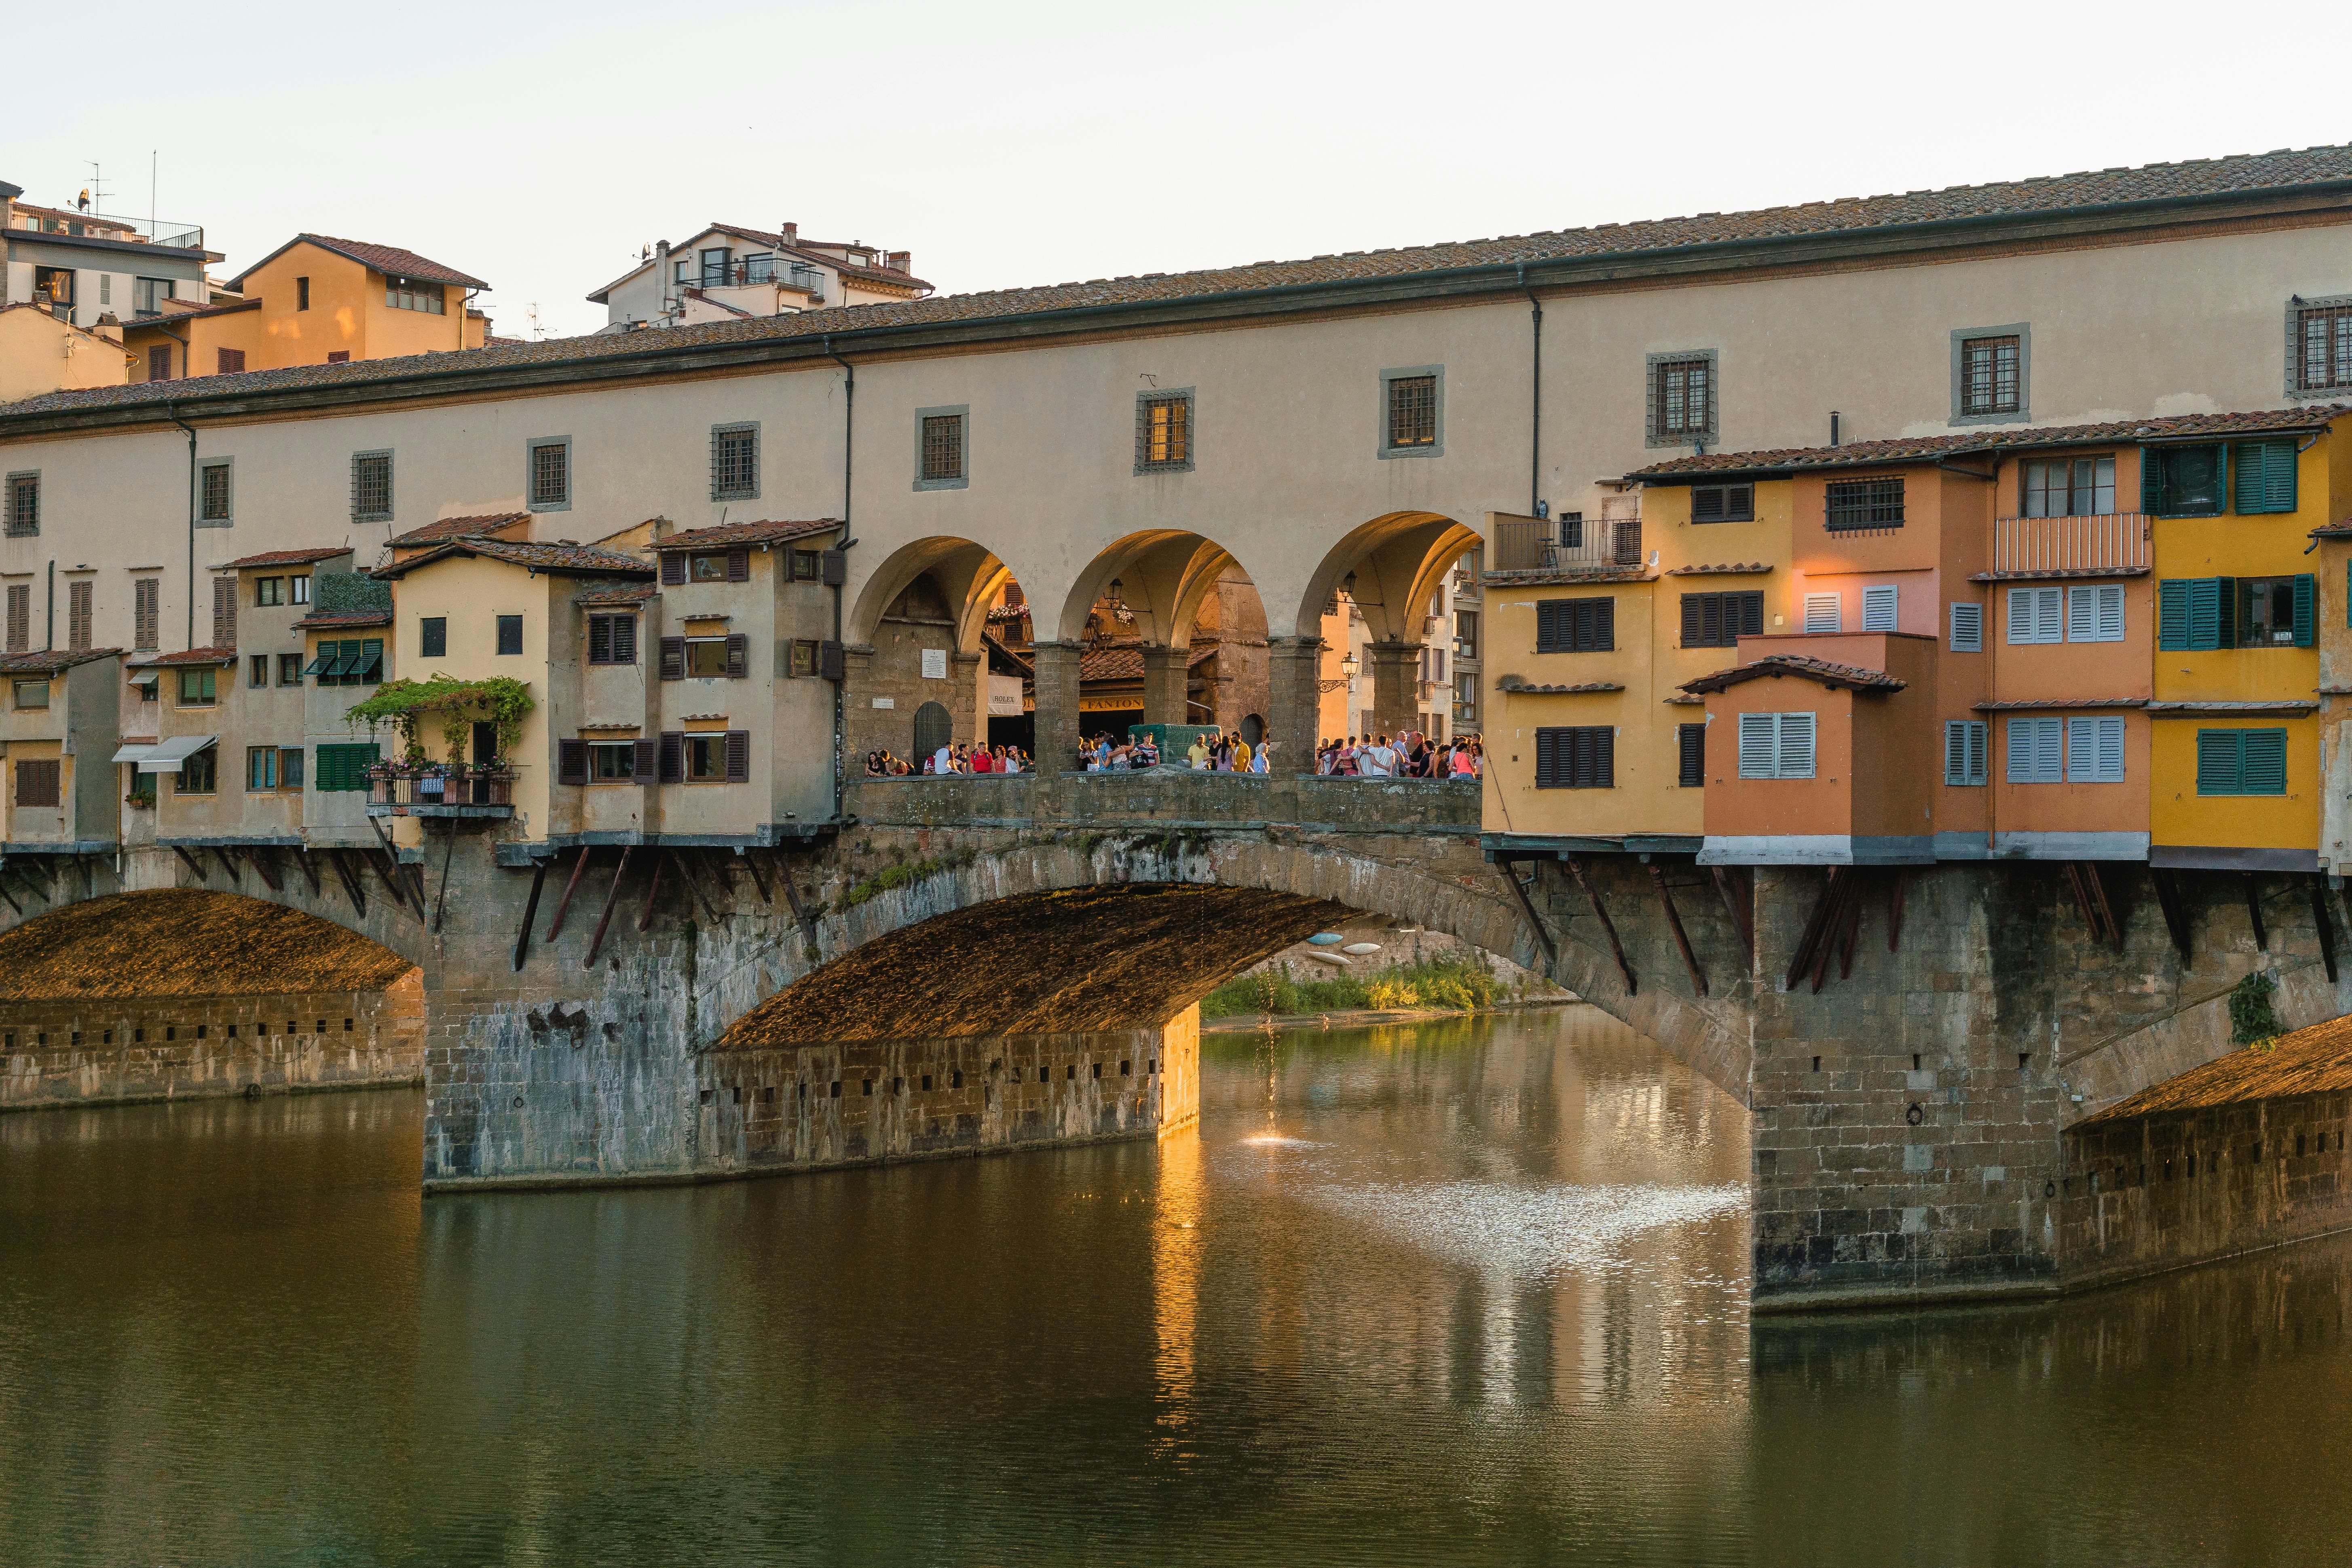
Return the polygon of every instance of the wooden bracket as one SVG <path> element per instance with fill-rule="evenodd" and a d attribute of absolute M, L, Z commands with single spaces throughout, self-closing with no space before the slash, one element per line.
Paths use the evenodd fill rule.
<path fill-rule="evenodd" d="M 363 919 L 366 913 L 364 894 L 358 879 L 352 871 L 348 862 L 348 851 L 337 849 L 326 851 L 357 917 Z"/>
<path fill-rule="evenodd" d="M 551 921 L 551 925 L 543 940 L 553 942 L 562 928 L 570 904 L 578 887 L 591 854 L 591 847 L 583 843 L 579 847 L 572 868 Z"/>
<path fill-rule="evenodd" d="M 756 855 L 747 848 L 741 854 L 741 860 L 748 871 L 762 905 L 772 905 L 772 898 Z"/>
<path fill-rule="evenodd" d="M 691 847 L 669 851 L 668 858 L 677 868 L 679 880 L 687 889 L 693 904 L 700 910 L 710 926 L 716 927 L 721 919 L 703 883 L 709 868 L 698 860 L 699 852 Z"/>
<path fill-rule="evenodd" d="M 1783 984 L 1783 990 L 1791 990 L 1813 969 L 1815 954 L 1824 942 L 1829 918 L 1837 903 L 1842 884 L 1851 879 L 1851 873 L 1847 868 L 1831 866 L 1826 872 L 1823 883 L 1791 956 L 1791 962 Z"/>
<path fill-rule="evenodd" d="M 266 885 L 274 893 L 283 891 L 279 880 L 274 870 L 268 865 L 256 847 L 248 846 L 239 846 L 239 851 L 243 858 L 252 865 Z"/>
<path fill-rule="evenodd" d="M 2191 961 L 2191 930 L 2173 872 L 2167 868 L 2150 868 L 2149 874 L 2168 933 L 2185 969 Z"/>
<path fill-rule="evenodd" d="M 1753 972 L 1756 956 L 1752 900 L 1753 880 L 1735 874 L 1745 868 L 1717 866 L 1710 868 L 1715 885 L 1746 951 L 1748 969 Z"/>
<path fill-rule="evenodd" d="M 803 935 L 805 957 L 812 963 L 820 962 L 822 951 L 815 922 L 803 907 L 788 862 L 782 849 L 778 848 L 775 852 L 778 880 Z"/>
<path fill-rule="evenodd" d="M 442 928 L 446 908 L 446 887 L 457 836 L 458 820 L 453 817 L 445 822 L 445 853 L 430 928 L 437 933 Z"/>
<path fill-rule="evenodd" d="M 615 871 L 615 876 L 592 938 L 592 942 L 585 962 L 586 966 L 593 968 L 600 951 L 617 903 L 627 867 L 634 851 L 634 846 L 624 846 Z"/>
<path fill-rule="evenodd" d="M 383 859 L 380 862 L 369 858 L 378 868 L 404 912 L 414 912 L 422 923 L 426 918 L 421 888 L 412 886 L 410 879 L 403 876 L 396 847 L 375 818 L 372 816 L 365 818 L 383 851 Z"/>
<path fill-rule="evenodd" d="M 2251 925 L 2258 951 L 2267 952 L 2267 937 L 2261 907 L 2259 886 L 2254 873 L 2246 871 L 2243 875 L 2244 895 Z"/>
<path fill-rule="evenodd" d="M 644 932 L 649 929 L 661 880 L 665 860 L 668 858 L 661 848 L 656 847 L 653 851 L 653 864 L 645 900 L 636 926 L 637 931 Z"/>
<path fill-rule="evenodd" d="M 241 879 L 236 862 L 230 858 L 227 848 L 216 845 L 213 850 L 214 855 L 234 887 L 241 888 Z"/>
<path fill-rule="evenodd" d="M 2334 932 L 2327 905 L 2326 874 L 2314 874 L 2309 880 L 2312 910 L 2326 978 L 2332 984 L 2337 980 L 2337 964 Z"/>
<path fill-rule="evenodd" d="M 1653 861 L 1646 868 L 1660 894 L 1669 928 L 1687 971 L 1696 994 L 1702 997 L 1709 995 L 1706 979 L 1693 952 L 1661 867 Z"/>
<path fill-rule="evenodd" d="M 25 911 L 7 889 L 5 882 L 0 882 L 0 902 L 5 902 L 20 920 L 25 917 Z"/>
<path fill-rule="evenodd" d="M 1578 858 L 1566 855 L 1565 859 L 1579 888 L 1587 898 L 1602 930 L 1629 995 L 1637 994 L 1637 982 L 1624 953 L 1619 936 L 1601 902 L 1592 889 Z"/>
<path fill-rule="evenodd" d="M 1515 898 L 1522 916 L 1546 959 L 1548 968 L 1556 969 L 1558 963 L 1557 946 L 1549 930 L 1545 927 L 1528 893 L 1527 888 L 1517 877 L 1515 861 L 1498 860 L 1496 869 Z"/>
<path fill-rule="evenodd" d="M 1889 895 L 1889 927 L 1887 940 L 1887 951 L 1891 953 L 1898 952 L 1906 899 L 1909 871 L 1907 868 L 1896 869 Z"/>
<path fill-rule="evenodd" d="M 529 948 L 531 929 L 551 858 L 538 860 L 535 865 L 532 885 L 520 925 L 512 956 L 512 970 L 521 971 Z"/>
<path fill-rule="evenodd" d="M 208 873 L 205 867 L 190 854 L 184 847 L 173 845 L 174 853 L 197 879 L 200 884 L 208 881 Z"/>

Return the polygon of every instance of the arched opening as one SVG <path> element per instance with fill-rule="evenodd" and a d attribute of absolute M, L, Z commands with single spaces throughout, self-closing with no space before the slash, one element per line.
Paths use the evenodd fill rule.
<path fill-rule="evenodd" d="M 1315 726 L 1318 738 L 1415 733 L 1438 741 L 1477 732 L 1481 722 L 1483 595 L 1479 584 L 1480 535 L 1459 521 L 1433 513 L 1407 511 L 1375 520 L 1352 531 L 1326 553 L 1297 611 L 1297 632 L 1323 641 Z"/>
<path fill-rule="evenodd" d="M 70 1104 L 421 1081 L 424 1076 L 424 1003 L 420 972 L 411 961 L 342 926 L 279 904 L 203 889 L 166 889 L 109 895 L 66 906 L 0 934 L 0 1053 L 12 1066 L 0 1079 L 0 1106 Z"/>
<path fill-rule="evenodd" d="M 866 581 L 848 617 L 846 731 L 853 768 L 900 764 L 919 772 L 921 759 L 943 743 L 1013 745 L 1030 751 L 1034 671 L 1025 652 L 1026 600 L 1009 569 L 988 549 L 967 539 L 938 537 L 915 542 L 891 553 Z M 939 740 L 931 719 L 917 719 L 929 709 L 946 716 L 947 740 Z"/>
<path fill-rule="evenodd" d="M 918 762 L 935 753 L 940 748 L 950 745 L 953 740 L 952 722 L 949 710 L 937 701 L 925 701 L 915 712 L 913 724 L 912 758 Z"/>

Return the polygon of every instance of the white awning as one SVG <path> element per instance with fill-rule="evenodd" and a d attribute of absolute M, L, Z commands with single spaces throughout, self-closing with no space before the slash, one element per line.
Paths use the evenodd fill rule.
<path fill-rule="evenodd" d="M 147 743 L 131 743 L 122 745 L 110 760 L 116 763 L 142 762 L 152 756 L 156 750 L 154 745 Z"/>
<path fill-rule="evenodd" d="M 179 773 L 186 758 L 214 745 L 216 736 L 179 736 L 163 741 L 151 749 L 148 755 L 138 762 L 141 773 Z"/>

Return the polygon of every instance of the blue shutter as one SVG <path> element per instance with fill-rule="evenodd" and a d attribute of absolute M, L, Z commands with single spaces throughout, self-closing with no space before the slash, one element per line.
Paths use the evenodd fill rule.
<path fill-rule="evenodd" d="M 2185 650 L 2190 647 L 2192 613 L 2192 580 L 2172 579 L 2159 582 L 2159 620 L 2158 647 L 2160 650 Z M 2347 562 L 2347 583 L 2352 584 L 2352 562 Z"/>
<path fill-rule="evenodd" d="M 2186 584 L 2189 593 L 2188 638 L 2185 647 L 2190 649 L 2214 649 L 2223 646 L 2221 637 L 2221 623 L 2222 612 L 2221 578 L 2192 579 Z"/>
<path fill-rule="evenodd" d="M 2315 596 L 2315 576 L 2304 573 L 2294 577 L 2293 604 L 2294 646 L 2305 647 L 2315 646 L 2316 612 Z"/>
<path fill-rule="evenodd" d="M 2200 730 L 2197 734 L 2197 793 L 2200 795 L 2226 795 L 2239 794 L 2242 773 L 2240 743 L 2243 731 L 2230 730 Z"/>
<path fill-rule="evenodd" d="M 2286 790 L 2285 763 L 2286 732 L 2283 728 L 2242 731 L 2241 761 L 2241 792 L 2247 795 L 2283 795 Z"/>

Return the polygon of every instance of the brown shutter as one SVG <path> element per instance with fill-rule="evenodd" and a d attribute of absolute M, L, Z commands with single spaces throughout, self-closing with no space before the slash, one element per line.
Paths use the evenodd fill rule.
<path fill-rule="evenodd" d="M 744 679 L 748 677 L 748 636 L 744 634 L 730 634 L 726 639 L 726 678 L 730 679 Z"/>
<path fill-rule="evenodd" d="M 636 645 L 637 619 L 633 614 L 613 616 L 611 661 L 617 665 L 634 665 L 637 662 Z"/>
<path fill-rule="evenodd" d="M 839 587 L 845 584 L 846 570 L 845 552 L 836 548 L 824 552 L 822 563 L 822 581 L 824 585 Z"/>
<path fill-rule="evenodd" d="M 157 381 L 170 379 L 172 360 L 170 345 L 160 344 L 150 347 L 148 358 L 148 381 Z"/>
<path fill-rule="evenodd" d="M 55 807 L 60 804 L 60 763 L 54 760 L 25 760 L 16 763 L 16 805 Z"/>
<path fill-rule="evenodd" d="M 245 351 L 238 349 L 221 348 L 217 350 L 217 371 L 221 374 L 237 374 L 245 371 Z"/>
<path fill-rule="evenodd" d="M 213 635 L 211 646 L 220 648 L 234 648 L 236 645 L 236 629 L 238 581 L 233 576 L 214 578 Z"/>
<path fill-rule="evenodd" d="M 821 678 L 828 680 L 840 681 L 845 679 L 845 662 L 843 644 L 835 641 L 824 641 L 819 647 Z"/>
<path fill-rule="evenodd" d="M 666 585 L 683 585 L 687 580 L 687 558 L 681 552 L 665 552 L 660 556 L 660 582 Z"/>
<path fill-rule="evenodd" d="M 1704 744 L 1706 726 L 1703 723 L 1690 723 L 1678 726 L 1679 766 L 1679 784 L 1684 787 L 1703 787 L 1705 781 Z"/>
<path fill-rule="evenodd" d="M 748 782 L 750 775 L 750 734 L 748 731 L 731 730 L 725 733 L 725 777 L 728 782 Z"/>
<path fill-rule="evenodd" d="M 68 584 L 69 615 L 68 634 L 70 650 L 86 650 L 91 647 L 93 584 L 85 579 Z"/>
<path fill-rule="evenodd" d="M 142 578 L 135 581 L 134 646 L 139 650 L 153 650 L 159 646 L 159 579 Z"/>
<path fill-rule="evenodd" d="M 685 639 L 681 637 L 665 637 L 660 639 L 659 679 L 663 680 L 682 680 L 685 677 Z"/>
<path fill-rule="evenodd" d="M 747 582 L 750 575 L 749 566 L 750 552 L 748 547 L 739 547 L 729 551 L 727 558 L 727 580 L 730 582 Z"/>
<path fill-rule="evenodd" d="M 634 774 L 637 784 L 652 784 L 657 781 L 659 743 L 653 740 L 640 739 L 635 742 Z"/>
<path fill-rule="evenodd" d="M 1702 646 L 1702 601 L 1706 595 L 1685 594 L 1680 597 L 1681 624 L 1680 630 L 1680 645 L 1686 648 Z"/>
<path fill-rule="evenodd" d="M 659 734 L 658 782 L 666 784 L 682 782 L 684 775 L 684 757 L 686 738 L 684 732 L 666 731 Z"/>
<path fill-rule="evenodd" d="M 558 782 L 562 784 L 586 784 L 588 771 L 588 743 L 582 740 L 561 740 L 559 743 L 559 763 Z"/>

